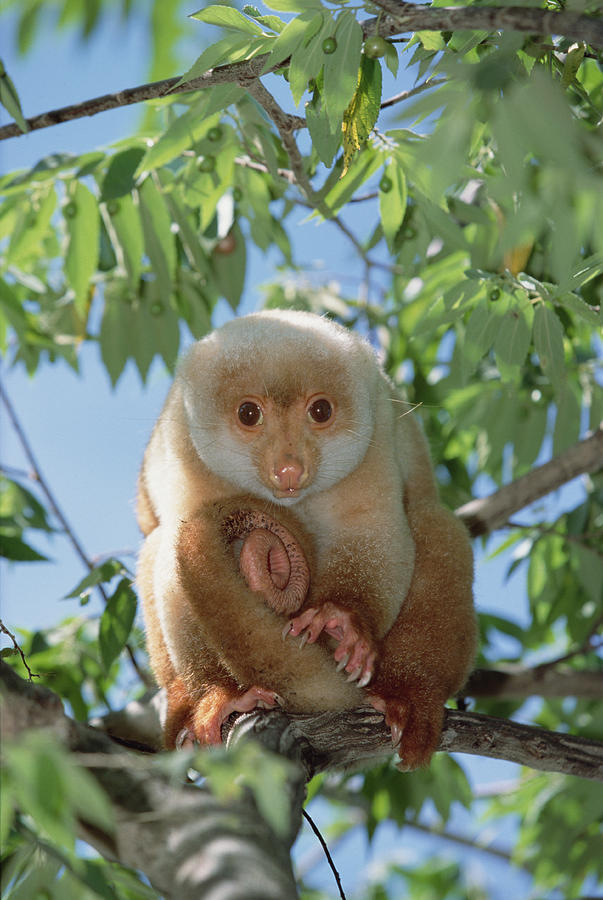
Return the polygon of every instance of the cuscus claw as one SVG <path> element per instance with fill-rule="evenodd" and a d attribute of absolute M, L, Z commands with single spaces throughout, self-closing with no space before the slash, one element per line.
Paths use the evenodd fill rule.
<path fill-rule="evenodd" d="M 337 606 L 328 600 L 319 608 L 309 608 L 290 620 L 282 631 L 284 641 L 289 636 L 302 636 L 299 645 L 301 650 L 306 644 L 314 643 L 323 633 L 335 641 L 334 659 L 336 663 L 336 671 L 346 673 L 348 682 L 356 682 L 361 689 L 367 686 L 373 677 L 376 657 L 376 649 L 371 638 L 362 632 L 354 614 Z"/>
<path fill-rule="evenodd" d="M 337 673 L 338 672 L 345 668 L 345 667 L 348 663 L 350 658 L 350 654 L 345 654 L 342 658 L 338 663 L 336 669 Z"/>

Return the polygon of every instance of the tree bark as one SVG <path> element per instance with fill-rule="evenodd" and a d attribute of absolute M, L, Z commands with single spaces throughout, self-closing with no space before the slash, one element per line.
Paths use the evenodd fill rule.
<path fill-rule="evenodd" d="M 504 526 L 512 515 L 582 474 L 596 472 L 603 467 L 603 424 L 594 434 L 570 447 L 562 454 L 505 486 L 489 496 L 471 501 L 456 510 L 456 514 L 464 521 L 473 537 L 484 535 Z"/>
<path fill-rule="evenodd" d="M 288 853 L 300 825 L 306 773 L 302 766 L 293 767 L 287 784 L 291 805 L 291 825 L 288 835 L 276 835 L 260 814 L 250 793 L 230 803 L 221 803 L 207 790 L 191 785 L 178 785 L 153 769 L 137 756 L 118 747 L 106 736 L 65 716 L 59 698 L 48 689 L 22 680 L 7 664 L 0 662 L 0 683 L 2 690 L 1 718 L 3 739 L 17 738 L 24 731 L 35 728 L 50 732 L 89 770 L 110 799 L 115 815 L 115 832 L 109 835 L 80 823 L 80 835 L 106 858 L 142 871 L 159 893 L 170 900 L 290 900 L 298 895 Z"/>
<path fill-rule="evenodd" d="M 288 714 L 279 710 L 263 710 L 249 714 L 233 716 L 224 726 L 223 735 L 229 744 L 246 734 L 253 734 L 269 749 L 293 760 L 303 768 L 307 779 L 317 772 L 332 768 L 358 768 L 393 754 L 389 732 L 380 713 L 368 706 L 352 710 L 322 713 L 318 715 Z M 589 739 L 554 732 L 482 714 L 447 709 L 439 749 L 448 752 L 462 752 L 502 759 L 538 769 L 575 775 L 603 781 L 603 744 Z M 19 697 L 33 698 L 32 692 L 41 692 L 52 700 L 57 721 L 64 719 L 59 699 L 50 691 L 22 680 L 3 662 L 0 671 L 7 695 L 7 709 L 14 709 L 14 715 L 11 733 L 30 727 L 42 727 L 33 716 L 37 707 L 29 707 L 26 716 L 19 708 Z M 156 744 L 145 749 L 158 750 Z"/>

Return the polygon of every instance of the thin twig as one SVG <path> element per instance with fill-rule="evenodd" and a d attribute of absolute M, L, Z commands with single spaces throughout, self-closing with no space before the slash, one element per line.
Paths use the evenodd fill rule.
<path fill-rule="evenodd" d="M 342 900 L 346 900 L 346 896 L 344 892 L 339 873 L 335 866 L 327 845 L 321 833 L 312 818 L 305 809 L 302 808 L 302 814 L 309 824 L 320 843 L 324 852 L 337 884 L 340 896 Z"/>
<path fill-rule="evenodd" d="M 0 397 L 6 409 L 12 425 L 34 474 L 34 479 L 40 486 L 55 516 L 58 520 L 69 539 L 76 553 L 85 566 L 90 570 L 95 567 L 87 555 L 65 516 L 49 486 L 34 455 L 31 447 L 17 416 L 16 412 L 2 384 L 0 384 Z M 108 598 L 99 585 L 105 604 Z"/>
<path fill-rule="evenodd" d="M 38 483 L 46 498 L 56 518 L 57 518 L 77 555 L 87 569 L 91 572 L 95 567 L 93 561 L 89 558 L 62 510 L 42 472 L 12 404 L 6 392 L 0 382 L 0 397 L 6 409 L 12 425 L 32 469 L 34 479 Z M 141 669 L 137 661 L 132 647 L 127 643 L 125 648 L 136 674 L 147 688 L 152 684 Z M 97 584 L 97 588 L 106 606 L 108 598 L 102 584 Z"/>
<path fill-rule="evenodd" d="M 283 110 L 273 96 L 265 87 L 259 79 L 243 80 L 241 83 L 249 93 L 262 107 L 274 123 L 278 131 L 291 163 L 291 167 L 296 183 L 305 196 L 310 208 L 317 210 L 327 220 L 333 223 L 348 239 L 362 258 L 371 265 L 379 265 L 368 260 L 366 252 L 360 241 L 338 216 L 334 216 L 322 197 L 315 191 L 305 168 L 304 159 L 298 147 L 293 134 L 294 119 Z"/>
<path fill-rule="evenodd" d="M 16 639 L 15 635 L 7 629 L 1 619 L 0 621 L 0 631 L 8 636 L 12 641 L 14 648 L 20 656 L 23 664 L 28 674 L 28 681 L 32 682 L 34 678 L 40 678 L 41 675 L 32 671 L 29 666 L 23 651 Z"/>
<path fill-rule="evenodd" d="M 380 106 L 381 110 L 388 108 L 396 104 L 404 101 L 426 90 L 440 85 L 446 82 L 446 78 L 442 77 L 440 78 L 427 78 L 425 81 L 411 89 L 401 92 L 382 102 Z"/>

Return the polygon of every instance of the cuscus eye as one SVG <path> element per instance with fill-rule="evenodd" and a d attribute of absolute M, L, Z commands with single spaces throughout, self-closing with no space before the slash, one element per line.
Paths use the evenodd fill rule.
<path fill-rule="evenodd" d="M 251 401 L 245 401 L 238 407 L 238 418 L 241 424 L 247 427 L 253 427 L 263 423 L 263 413 L 261 408 L 258 404 Z"/>
<path fill-rule="evenodd" d="M 308 417 L 314 422 L 318 424 L 324 424 L 331 418 L 333 410 L 330 402 L 325 398 L 318 398 L 312 402 L 308 408 Z"/>

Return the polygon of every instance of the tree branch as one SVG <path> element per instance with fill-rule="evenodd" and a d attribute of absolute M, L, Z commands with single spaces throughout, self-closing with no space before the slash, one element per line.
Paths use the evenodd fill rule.
<path fill-rule="evenodd" d="M 477 669 L 471 674 L 462 694 L 471 697 L 486 697 L 500 699 L 524 699 L 530 696 L 555 697 L 563 698 L 569 696 L 585 699 L 603 699 L 603 671 L 577 670 L 566 668 L 551 668 L 545 664 L 532 668 L 516 667 L 510 666 L 497 669 Z"/>
<path fill-rule="evenodd" d="M 447 709 L 439 747 L 440 751 L 464 753 L 501 759 L 542 771 L 574 775 L 603 782 L 603 743 L 481 714 Z M 381 715 L 370 707 L 315 715 L 287 714 L 279 710 L 260 711 L 238 717 L 234 730 L 228 740 L 229 744 L 245 735 L 253 735 L 263 743 L 268 732 L 271 746 L 278 751 L 279 739 L 286 742 L 295 741 L 305 746 L 303 757 L 310 772 L 314 773 L 333 768 L 356 768 L 366 766 L 392 754 L 391 737 Z"/>
<path fill-rule="evenodd" d="M 433 31 L 464 30 L 507 30 L 538 34 L 556 34 L 588 43 L 594 48 L 603 49 L 603 20 L 594 17 L 570 12 L 559 12 L 523 7 L 454 7 L 433 9 L 426 6 L 401 3 L 396 0 L 379 0 L 376 4 L 389 15 L 385 20 L 371 19 L 362 23 L 364 37 L 376 32 L 386 36 L 419 30 Z M 193 91 L 220 84 L 238 82 L 242 79 L 257 78 L 262 72 L 269 54 L 262 54 L 251 60 L 215 67 L 197 78 L 180 85 L 181 76 L 150 83 L 104 95 L 34 116 L 26 119 L 30 132 L 79 118 L 153 99 L 162 98 L 167 94 Z M 0 128 L 0 140 L 23 136 L 23 132 L 15 122 Z"/>
<path fill-rule="evenodd" d="M 603 20 L 592 16 L 564 11 L 560 12 L 519 6 L 497 7 L 455 7 L 435 8 L 392 0 L 375 0 L 375 5 L 387 12 L 388 18 L 382 23 L 378 33 L 391 35 L 405 32 L 426 31 L 482 30 L 489 31 L 516 31 L 535 34 L 558 35 L 584 42 L 598 49 L 603 49 Z"/>
<path fill-rule="evenodd" d="M 3 702 L 0 706 L 3 739 L 17 738 L 22 732 L 33 727 L 50 732 L 84 765 L 104 790 L 112 804 L 115 817 L 115 831 L 110 835 L 80 824 L 80 835 L 105 857 L 144 872 L 157 892 L 170 900 L 193 900 L 219 896 L 224 900 L 292 900 L 297 894 L 288 850 L 298 830 L 304 793 L 304 771 L 293 769 L 288 783 L 292 812 L 290 833 L 277 836 L 263 819 L 250 794 L 222 803 L 206 790 L 189 785 L 181 785 L 150 768 L 149 761 L 117 748 L 108 737 L 65 716 L 59 698 L 48 689 L 22 681 L 5 663 L 0 663 L 0 682 Z"/>
<path fill-rule="evenodd" d="M 473 500 L 456 510 L 456 514 L 465 522 L 471 535 L 475 537 L 487 534 L 504 526 L 513 514 L 582 474 L 596 472 L 603 467 L 603 424 L 593 435 L 575 444 L 559 456 L 510 483 L 487 497 Z"/>
<path fill-rule="evenodd" d="M 54 125 L 149 100 L 163 98 L 168 94 L 185 93 L 227 83 L 236 83 L 243 77 L 257 77 L 261 73 L 269 54 L 264 54 L 251 60 L 212 68 L 199 77 L 180 85 L 181 75 L 104 95 L 37 115 L 26 120 L 31 131 L 50 127 Z M 24 135 L 15 123 L 0 128 L 0 140 Z"/>
<path fill-rule="evenodd" d="M 384 724 L 383 716 L 371 707 L 339 712 L 328 712 L 317 715 L 288 714 L 274 710 L 232 717 L 224 728 L 223 733 L 231 743 L 250 731 L 273 751 L 290 755 L 285 749 L 290 745 L 300 747 L 300 759 L 307 771 L 308 776 L 328 768 L 347 768 L 368 765 L 380 758 L 393 755 L 389 731 Z M 494 717 L 448 709 L 439 749 L 449 752 L 461 752 L 503 759 L 533 768 L 603 780 L 603 744 L 583 738 L 560 734 Z M 14 692 L 15 678 L 19 684 L 20 695 L 37 688 L 21 679 L 3 662 L 1 670 L 4 679 L 9 668 L 9 689 Z M 149 728 L 148 750 L 156 750 L 157 728 L 148 725 L 153 713 L 147 710 L 145 727 Z M 115 714 L 96 723 L 114 734 L 117 720 Z M 37 721 L 31 721 L 28 727 L 40 727 Z M 233 721 L 237 726 L 230 732 Z M 113 729 L 106 724 L 111 720 Z M 26 728 L 25 720 L 20 727 Z"/>

